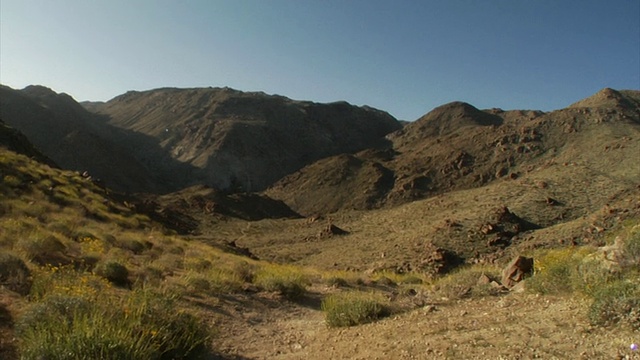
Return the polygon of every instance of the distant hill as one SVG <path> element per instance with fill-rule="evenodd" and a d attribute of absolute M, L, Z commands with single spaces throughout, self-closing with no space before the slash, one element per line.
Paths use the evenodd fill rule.
<path fill-rule="evenodd" d="M 189 174 L 173 173 L 182 186 L 204 184 L 229 191 L 258 191 L 266 188 L 282 177 L 325 157 L 346 153 L 353 153 L 376 145 L 386 134 L 401 128 L 401 124 L 387 113 L 368 107 L 357 107 L 344 102 L 325 104 L 291 100 L 285 97 L 252 92 L 243 92 L 227 88 L 205 88 L 185 89 L 166 88 L 140 92 L 129 92 L 104 103 L 86 103 L 87 108 L 105 117 L 109 125 L 148 136 L 157 140 L 163 150 L 175 160 L 193 167 L 194 171 Z M 155 163 L 162 161 L 156 150 L 141 144 L 132 148 L 137 157 Z"/>
<path fill-rule="evenodd" d="M 322 158 L 343 153 L 353 153 L 375 145 L 387 134 L 401 128 L 401 124 L 387 113 L 367 107 L 356 107 L 344 102 L 324 104 L 292 100 L 281 96 L 242 92 L 226 88 L 175 89 L 169 88 L 123 94 L 107 102 L 86 102 L 80 104 L 67 94 L 60 94 L 41 86 L 30 86 L 20 91 L 2 86 L 0 90 L 0 117 L 27 136 L 31 142 L 63 168 L 86 171 L 103 180 L 110 186 L 121 191 L 164 193 L 202 184 L 230 192 L 239 192 L 263 190 L 282 177 Z"/>
<path fill-rule="evenodd" d="M 29 142 L 27 138 L 19 131 L 8 126 L 0 119 L 0 146 L 6 149 L 26 156 L 40 162 L 51 166 L 55 166 L 54 162 L 49 159 L 45 156 Z"/>
<path fill-rule="evenodd" d="M 130 153 L 127 144 L 142 137 L 107 125 L 94 114 L 87 111 L 68 95 L 55 93 L 50 89 L 40 86 L 30 86 L 22 90 L 14 90 L 5 86 L 0 86 L 0 117 L 9 125 L 22 132 L 35 147 L 63 168 L 82 172 L 87 171 L 95 178 L 103 179 L 108 186 L 124 191 L 153 191 L 158 189 L 148 169 Z"/>
<path fill-rule="evenodd" d="M 440 106 L 414 122 L 387 136 L 385 143 L 350 156 L 338 156 L 324 159 L 282 179 L 265 192 L 271 197 L 282 200 L 303 215 L 322 214 L 348 209 L 369 209 L 405 203 L 455 190 L 475 188 L 503 179 L 516 179 L 548 165 L 552 162 L 583 163 L 595 172 L 621 175 L 620 181 L 634 181 L 640 174 L 640 166 L 637 161 L 640 153 L 635 143 L 640 129 L 640 92 L 606 89 L 567 108 L 547 113 L 527 110 L 504 111 L 500 109 L 480 110 L 469 104 L 456 102 Z"/>

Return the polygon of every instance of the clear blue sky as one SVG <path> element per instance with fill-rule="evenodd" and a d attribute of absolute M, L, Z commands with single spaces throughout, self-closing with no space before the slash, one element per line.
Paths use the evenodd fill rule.
<path fill-rule="evenodd" d="M 438 0 L 314 0 L 149 0 L 0 0 L 0 82 L 14 88 L 22 88 L 30 84 L 40 84 L 71 95 L 78 100 L 107 100 L 128 90 L 143 90 L 167 86 L 184 87 L 227 86 L 245 91 L 262 91 L 297 99 L 324 102 L 343 100 L 359 105 L 369 105 L 389 112 L 400 119 L 414 120 L 438 105 L 455 100 L 467 101 L 480 108 L 531 109 L 551 110 L 564 107 L 605 87 L 640 89 L 640 0 Z"/>

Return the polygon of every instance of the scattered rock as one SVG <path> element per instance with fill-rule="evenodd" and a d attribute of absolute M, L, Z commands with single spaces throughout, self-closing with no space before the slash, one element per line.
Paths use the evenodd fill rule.
<path fill-rule="evenodd" d="M 328 237 L 345 235 L 349 234 L 349 232 L 340 228 L 339 227 L 332 224 L 328 224 L 318 235 L 319 238 L 326 238 Z"/>
<path fill-rule="evenodd" d="M 464 261 L 456 253 L 449 250 L 437 247 L 429 243 L 425 252 L 425 255 L 422 260 L 419 267 L 421 271 L 431 274 L 443 274 L 451 270 L 461 264 Z"/>
<path fill-rule="evenodd" d="M 502 272 L 502 279 L 501 281 L 502 285 L 509 289 L 515 286 L 517 283 L 522 281 L 523 279 L 531 274 L 533 270 L 533 258 L 529 258 L 521 256 L 518 256 L 511 261 L 504 269 Z"/>

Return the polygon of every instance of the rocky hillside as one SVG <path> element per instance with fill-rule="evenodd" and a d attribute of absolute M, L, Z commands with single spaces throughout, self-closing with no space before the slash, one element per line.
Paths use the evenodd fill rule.
<path fill-rule="evenodd" d="M 41 86 L 30 86 L 20 91 L 2 86 L 0 90 L 0 118 L 25 134 L 32 143 L 63 168 L 89 172 L 113 188 L 125 192 L 146 192 L 165 193 L 200 184 L 232 192 L 263 190 L 278 179 L 322 158 L 343 153 L 352 153 L 374 146 L 387 134 L 401 127 L 400 123 L 386 113 L 367 107 L 356 107 L 343 102 L 324 104 L 296 101 L 280 96 L 272 96 L 261 93 L 247 93 L 229 89 L 160 89 L 143 92 L 129 92 L 106 102 L 87 102 L 80 105 L 68 94 L 60 94 Z"/>
<path fill-rule="evenodd" d="M 126 144 L 135 140 L 142 141 L 141 136 L 106 125 L 93 114 L 87 111 L 67 94 L 58 94 L 47 88 L 40 86 L 31 86 L 21 90 L 14 90 L 5 86 L 0 86 L 0 117 L 9 125 L 22 132 L 32 144 L 61 167 L 82 172 L 87 171 L 95 178 L 103 179 L 108 186 L 125 191 L 153 191 L 157 189 L 156 183 L 148 170 L 139 160 L 132 156 Z"/>
<path fill-rule="evenodd" d="M 266 192 L 271 197 L 282 200 L 303 215 L 328 213 L 346 209 L 368 209 L 401 204 L 455 190 L 477 188 L 502 179 L 515 180 L 556 163 L 567 165 L 580 164 L 589 169 L 589 175 L 606 174 L 625 186 L 636 183 L 640 172 L 637 161 L 639 149 L 637 145 L 640 129 L 640 92 L 604 89 L 596 94 L 564 109 L 546 113 L 539 111 L 504 111 L 500 109 L 480 110 L 466 103 L 455 102 L 438 107 L 416 121 L 386 137 L 386 141 L 377 146 L 349 156 L 342 155 L 325 159 L 284 178 Z M 567 168 L 566 174 L 570 176 L 571 168 Z"/>
<path fill-rule="evenodd" d="M 104 103 L 86 103 L 87 108 L 106 117 L 109 125 L 154 138 L 171 158 L 194 169 L 191 173 L 173 173 L 180 185 L 204 184 L 221 189 L 235 191 L 258 191 L 264 189 L 282 177 L 325 157 L 346 153 L 352 153 L 374 146 L 386 135 L 400 128 L 400 123 L 387 113 L 367 107 L 356 107 L 344 102 L 325 104 L 290 100 L 286 97 L 236 91 L 228 88 L 208 88 L 182 89 L 166 88 L 142 92 L 129 92 Z M 137 157 L 146 159 L 148 163 L 160 165 L 163 161 L 156 150 L 144 144 L 137 144 L 132 149 Z"/>
<path fill-rule="evenodd" d="M 19 131 L 8 126 L 0 119 L 0 146 L 8 150 L 25 155 L 37 161 L 51 166 L 55 166 L 55 164 L 32 145 L 24 135 Z"/>

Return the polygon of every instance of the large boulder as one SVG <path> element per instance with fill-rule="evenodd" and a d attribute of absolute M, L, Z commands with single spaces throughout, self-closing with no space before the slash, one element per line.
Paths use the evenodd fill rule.
<path fill-rule="evenodd" d="M 517 256 L 503 269 L 502 273 L 502 277 L 501 284 L 507 288 L 512 288 L 518 283 L 522 281 L 526 277 L 531 275 L 533 271 L 533 267 L 534 259 L 522 256 Z"/>

